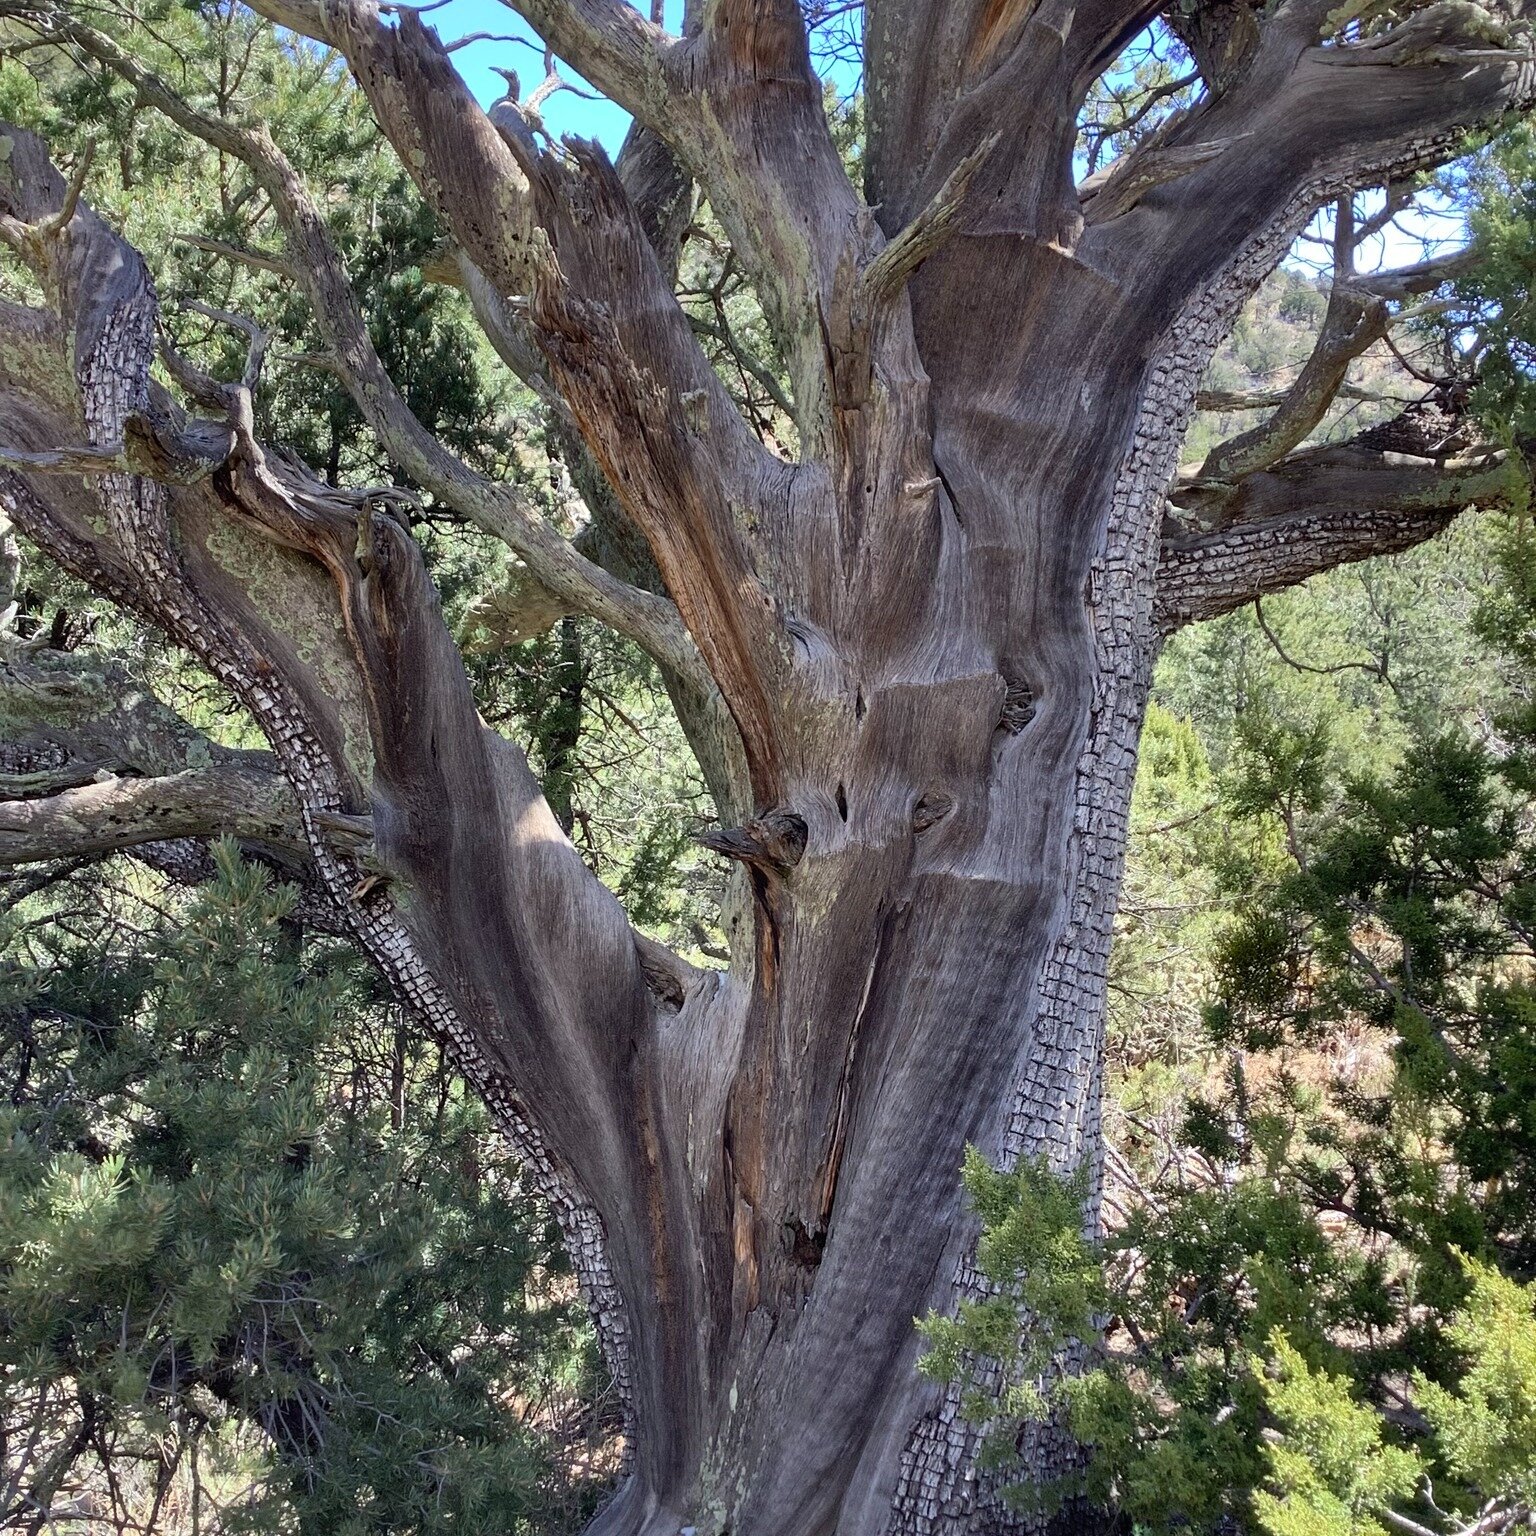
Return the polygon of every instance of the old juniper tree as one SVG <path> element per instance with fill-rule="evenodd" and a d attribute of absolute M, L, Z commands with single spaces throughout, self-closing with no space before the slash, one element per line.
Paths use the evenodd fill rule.
<path fill-rule="evenodd" d="M 615 1536 L 958 1536 L 1005 1528 L 955 1393 L 917 1372 L 914 1321 L 979 1285 L 959 1172 L 966 1143 L 1096 1182 L 1105 972 L 1142 711 L 1161 637 L 1332 566 L 1427 539 L 1465 508 L 1520 495 L 1521 458 L 1466 431 L 1455 386 L 1353 440 L 1309 447 L 1351 364 L 1471 258 L 1461 252 L 1362 276 L 1353 255 L 1440 165 L 1536 96 L 1529 30 L 1515 4 L 1187 0 L 869 0 L 861 15 L 861 186 L 829 125 L 808 27 L 837 10 L 778 0 L 698 0 L 677 36 L 624 0 L 508 0 L 557 55 L 635 119 L 616 165 L 590 143 L 554 144 L 513 96 L 482 111 L 435 31 L 411 8 L 368 0 L 255 0 L 259 22 L 224 6 L 207 23 L 276 29 L 333 84 L 347 70 L 444 237 L 427 277 L 462 289 L 501 359 L 537 393 L 591 514 L 580 540 L 563 538 L 515 480 L 485 476 L 415 417 L 372 341 L 324 187 L 310 186 L 254 90 L 160 66 L 113 10 L 0 0 L 6 45 L 28 60 L 58 56 L 217 152 L 230 207 L 259 210 L 266 239 L 225 253 L 279 273 L 309 305 L 325 354 L 285 359 L 244 315 L 221 317 L 250 341 L 241 376 L 223 381 L 168 344 L 146 262 L 91 206 L 84 155 L 67 176 L 28 130 L 0 137 L 0 235 L 36 287 L 0 311 L 0 496 L 15 527 L 62 567 L 183 646 L 260 724 L 272 755 L 224 750 L 148 700 L 61 694 L 8 743 L 0 857 L 13 864 L 230 833 L 299 861 L 425 1029 L 450 1042 L 557 1205 L 633 1429 L 629 1476 L 592 1529 Z M 412 530 L 431 507 L 504 541 L 521 563 L 528 626 L 584 615 L 642 647 L 658 664 L 721 812 L 708 844 L 735 863 L 729 970 L 699 970 L 640 934 L 569 843 L 520 750 L 485 723 Z M 1242 431 L 1181 476 L 1179 449 L 1205 363 L 1248 297 L 1323 205 L 1331 204 L 1332 287 L 1312 360 Z M 706 217 L 753 286 L 775 355 L 758 369 L 791 425 L 769 435 L 743 413 L 675 295 L 680 241 Z M 260 438 L 256 405 L 271 370 L 318 364 L 342 382 L 395 471 L 391 487 L 350 487 Z M 1189 62 L 1120 116 L 1112 164 L 1078 153 L 1083 106 L 1125 100 L 1123 50 L 1151 27 Z M 1023 1454 L 1040 1481 L 1072 1456 L 1063 1436 L 1036 1429 Z"/>

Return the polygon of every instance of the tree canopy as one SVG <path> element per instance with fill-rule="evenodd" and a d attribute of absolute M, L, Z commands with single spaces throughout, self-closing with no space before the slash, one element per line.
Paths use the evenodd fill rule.
<path fill-rule="evenodd" d="M 513 0 L 542 71 L 491 101 L 469 59 L 512 56 L 512 36 L 453 36 L 436 12 L 364 0 L 59 5 L 0 0 L 0 855 L 6 874 L 11 1137 L 3 1191 L 7 1500 L 40 1531 L 69 1487 L 125 1528 L 182 1508 L 185 1476 L 218 1468 L 221 1520 L 323 1530 L 552 1529 L 589 1516 L 602 1536 L 951 1536 L 1061 1522 L 1488 1533 L 1528 1518 L 1532 888 L 1530 178 L 1531 26 L 1517 6 L 1389 4 L 702 0 L 679 13 L 612 0 Z M 563 100 L 589 88 L 630 121 L 622 147 L 550 132 Z"/>

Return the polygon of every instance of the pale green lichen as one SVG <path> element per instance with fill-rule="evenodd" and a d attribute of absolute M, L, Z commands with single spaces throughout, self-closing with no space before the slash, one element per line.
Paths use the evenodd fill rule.
<path fill-rule="evenodd" d="M 343 734 L 343 752 L 348 766 L 365 787 L 372 782 L 373 754 L 362 687 L 351 653 L 334 588 L 324 574 L 301 558 L 228 521 L 212 528 L 204 540 L 209 553 L 250 594 L 265 621 L 288 640 L 299 660 L 310 669 L 324 694 L 334 704 Z"/>

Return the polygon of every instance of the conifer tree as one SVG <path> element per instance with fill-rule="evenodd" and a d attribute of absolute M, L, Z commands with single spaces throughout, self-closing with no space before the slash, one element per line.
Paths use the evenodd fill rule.
<path fill-rule="evenodd" d="M 483 109 L 420 12 L 371 0 L 283 0 L 139 14 L 0 0 L 16 67 L 119 104 L 127 181 L 142 117 L 155 143 L 202 144 L 200 252 L 268 275 L 305 306 L 321 347 L 285 358 L 264 315 L 158 294 L 142 252 L 99 207 L 102 171 L 17 124 L 0 139 L 0 232 L 15 260 L 0 329 L 1 491 L 15 525 L 71 575 L 170 637 L 245 711 L 273 758 L 152 710 L 39 710 L 8 748 L 7 860 L 72 859 L 228 831 L 290 864 L 492 1106 L 560 1219 L 632 1428 L 630 1477 L 592 1527 L 605 1536 L 964 1536 L 1010 1523 L 956 1387 L 919 1373 L 915 1314 L 950 1314 L 981 1285 L 959 1173 L 964 1148 L 1081 1181 L 1084 1228 L 1097 1222 L 1108 952 L 1152 664 L 1168 635 L 1341 563 L 1423 542 L 1472 505 L 1515 505 L 1527 479 L 1523 447 L 1476 429 L 1458 339 L 1403 412 L 1339 443 L 1313 442 L 1365 350 L 1402 341 L 1475 249 L 1368 272 L 1365 251 L 1436 169 L 1530 103 L 1536 83 L 1520 4 L 1379 5 L 893 0 L 825 9 L 776 0 L 699 0 L 680 20 L 618 0 L 512 0 L 512 10 L 636 125 L 615 163 L 589 142 L 551 143 L 539 111 L 560 75 Z M 725 972 L 641 932 L 565 836 L 568 730 L 546 733 L 545 794 L 524 753 L 486 721 L 426 550 L 439 518 L 516 555 L 516 633 L 580 616 L 644 650 L 662 678 L 720 817 L 703 841 L 737 870 L 723 914 Z M 577 533 L 413 374 L 420 336 L 371 316 L 361 199 L 328 184 L 325 144 L 376 130 L 401 244 L 439 236 L 430 268 L 537 402 L 583 504 Z M 1221 401 L 1247 422 L 1179 472 L 1180 447 L 1211 352 L 1281 255 L 1326 205 L 1329 281 L 1314 348 L 1291 388 Z M 311 463 L 276 443 L 264 402 L 288 369 L 335 379 L 372 435 L 354 457 L 341 406 L 312 399 Z M 861 112 L 828 114 L 814 37 L 852 14 Z M 1067 1435 L 1029 1438 L 1025 1479 L 1043 1487 L 1079 1459 Z M 250 63 L 207 69 L 185 34 L 224 30 Z M 714 244 L 720 280 L 695 287 L 683 250 Z M 272 108 L 288 91 L 310 104 L 310 128 L 291 133 Z M 191 343 L 187 316 L 223 328 L 233 357 Z M 398 315 L 436 308 L 408 278 Z"/>
<path fill-rule="evenodd" d="M 124 943 L 109 925 L 19 924 L 0 969 L 0 1066 L 7 1091 L 0 1127 L 0 1524 L 15 1530 L 280 1531 L 351 1536 L 493 1530 L 534 1534 L 568 1531 L 591 1496 L 579 1478 L 581 1396 L 592 1392 L 579 1303 L 550 1220 L 494 1139 L 481 1108 L 435 1054 L 384 1028 L 387 1014 L 343 948 L 301 954 L 288 930 L 297 894 L 221 844 L 214 878 L 164 930 Z"/>

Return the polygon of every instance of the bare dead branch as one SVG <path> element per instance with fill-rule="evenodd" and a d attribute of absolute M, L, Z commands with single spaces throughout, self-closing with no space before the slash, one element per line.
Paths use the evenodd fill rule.
<path fill-rule="evenodd" d="M 282 257 L 273 253 L 197 235 L 179 235 L 175 237 L 178 242 L 253 268 L 295 280 L 297 276 L 293 267 Z"/>
<path fill-rule="evenodd" d="M 482 42 L 497 42 L 514 43 L 524 41 L 513 34 L 502 34 L 485 31 L 479 31 L 463 35 L 444 45 L 447 52 L 452 53 Z"/>
<path fill-rule="evenodd" d="M 1360 443 L 1305 451 L 1241 481 L 1238 498 L 1225 504 L 1226 520 L 1205 532 L 1172 524 L 1165 532 L 1158 570 L 1157 615 L 1164 632 L 1239 608 L 1260 595 L 1285 589 L 1334 566 L 1410 548 L 1437 534 L 1467 508 L 1517 505 L 1527 486 L 1527 470 L 1521 458 L 1501 450 L 1477 450 L 1439 464 Z"/>
<path fill-rule="evenodd" d="M 55 235 L 63 231 L 72 220 L 96 153 L 96 140 L 92 138 L 87 140 L 80 153 L 70 177 L 60 209 L 40 226 L 43 235 Z"/>
<path fill-rule="evenodd" d="M 1400 687 L 1388 668 L 1384 657 L 1376 661 L 1356 661 L 1327 665 L 1318 665 L 1305 662 L 1290 654 L 1274 631 L 1263 611 L 1262 596 L 1255 595 L 1253 605 L 1255 621 L 1264 637 L 1280 661 L 1293 671 L 1316 676 L 1337 676 L 1352 672 L 1361 672 L 1384 683 L 1401 697 Z"/>
<path fill-rule="evenodd" d="M 668 119 L 675 119 L 678 108 L 674 91 L 665 78 L 664 62 L 674 43 L 658 24 L 622 0 L 504 0 L 508 7 L 524 17 L 563 59 L 607 96 L 642 121 L 664 130 Z"/>
<path fill-rule="evenodd" d="M 1149 143 L 1084 181 L 1079 188 L 1085 222 L 1091 225 L 1105 223 L 1129 211 L 1145 196 L 1156 188 L 1180 180 L 1223 156 L 1241 136 L 1169 145 Z"/>
<path fill-rule="evenodd" d="M 101 854 L 173 838 L 228 835 L 269 843 L 306 855 L 309 847 L 291 788 L 281 774 L 224 766 L 189 770 L 159 779 L 109 778 L 40 799 L 0 801 L 0 866 Z"/>
<path fill-rule="evenodd" d="M 29 265 L 37 267 L 47 262 L 49 247 L 67 228 L 73 217 L 95 154 L 95 140 L 90 140 L 86 144 L 77 161 L 60 202 L 58 209 L 31 223 L 8 214 L 0 215 L 0 238 Z"/>
<path fill-rule="evenodd" d="M 937 194 L 921 213 L 886 245 L 865 270 L 864 283 L 867 304 L 873 314 L 884 308 L 917 268 L 954 233 L 961 223 L 966 196 L 979 169 L 998 146 L 1000 135 L 991 134 L 950 172 Z"/>
<path fill-rule="evenodd" d="M 125 451 L 119 446 L 80 445 L 61 449 L 31 452 L 0 446 L 0 465 L 35 473 L 83 475 L 131 471 L 133 467 Z"/>
<path fill-rule="evenodd" d="M 261 368 L 270 340 L 269 334 L 249 318 L 230 311 L 219 309 L 194 300 L 186 302 L 185 308 L 241 332 L 248 340 L 248 352 L 239 386 L 248 392 L 255 389 L 260 377 Z"/>
<path fill-rule="evenodd" d="M 1201 391 L 1196 398 L 1196 410 L 1223 413 L 1247 410 L 1273 410 L 1287 399 L 1289 390 L 1213 390 Z M 1410 403 L 1408 398 L 1396 396 L 1345 381 L 1339 387 L 1334 398 L 1376 403 L 1392 401 L 1402 404 Z"/>
<path fill-rule="evenodd" d="M 1314 347 L 1295 381 L 1267 420 L 1211 450 L 1195 477 L 1200 484 L 1235 481 L 1242 476 L 1274 464 L 1302 442 L 1323 419 L 1342 386 L 1351 363 L 1385 335 L 1393 317 L 1385 300 L 1356 292 L 1353 287 L 1336 283 Z"/>
<path fill-rule="evenodd" d="M 1404 302 L 1433 290 L 1475 268 L 1481 253 L 1474 244 L 1407 267 L 1352 277 L 1350 285 L 1360 292 L 1393 301 Z"/>

